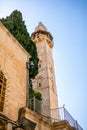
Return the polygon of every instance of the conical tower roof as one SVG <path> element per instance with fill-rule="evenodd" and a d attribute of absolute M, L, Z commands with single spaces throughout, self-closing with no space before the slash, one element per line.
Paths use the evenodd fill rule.
<path fill-rule="evenodd" d="M 38 26 L 35 28 L 35 32 L 40 31 L 38 30 L 47 31 L 47 29 L 43 24 L 42 22 L 39 22 Z"/>

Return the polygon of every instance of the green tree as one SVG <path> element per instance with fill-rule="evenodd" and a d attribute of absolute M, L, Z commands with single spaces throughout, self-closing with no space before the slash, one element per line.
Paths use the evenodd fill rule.
<path fill-rule="evenodd" d="M 31 56 L 30 60 L 32 60 L 34 64 L 34 67 L 32 68 L 30 68 L 29 75 L 30 79 L 34 79 L 38 72 L 38 62 L 39 60 L 37 55 L 37 51 L 35 43 L 31 40 L 31 37 L 30 37 L 28 32 L 24 21 L 23 20 L 22 15 L 20 11 L 15 10 L 9 15 L 11 16 L 8 16 L 5 18 L 0 19 L 0 20 L 12 34 L 19 42 L 29 53 Z"/>
<path fill-rule="evenodd" d="M 39 59 L 38 59 L 36 46 L 34 42 L 32 41 L 30 36 L 28 32 L 24 21 L 23 20 L 22 15 L 20 11 L 15 10 L 9 15 L 11 16 L 8 16 L 5 18 L 0 19 L 0 20 L 10 32 L 19 42 L 29 53 L 31 56 L 32 57 L 28 60 L 33 61 L 34 65 L 32 69 L 31 67 L 29 70 L 29 99 L 34 97 L 41 101 L 42 99 L 41 94 L 39 92 L 35 92 L 33 89 L 32 82 L 32 78 L 33 80 L 38 73 L 38 63 Z"/>

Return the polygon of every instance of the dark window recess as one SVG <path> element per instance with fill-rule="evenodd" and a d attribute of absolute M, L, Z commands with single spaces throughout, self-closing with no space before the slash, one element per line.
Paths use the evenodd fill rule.
<path fill-rule="evenodd" d="M 39 68 L 41 68 L 41 64 L 39 64 Z"/>
<path fill-rule="evenodd" d="M 39 38 L 39 33 L 37 33 L 36 36 L 36 38 Z"/>
<path fill-rule="evenodd" d="M 41 83 L 39 83 L 39 87 L 41 87 Z"/>
<path fill-rule="evenodd" d="M 39 66 L 38 64 L 39 68 L 41 68 L 42 62 L 42 60 L 39 60 Z"/>

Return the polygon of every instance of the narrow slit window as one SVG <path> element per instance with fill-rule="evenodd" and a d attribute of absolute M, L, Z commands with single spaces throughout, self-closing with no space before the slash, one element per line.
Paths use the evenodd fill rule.
<path fill-rule="evenodd" d="M 39 60 L 39 65 L 38 66 L 40 70 L 42 64 L 42 60 Z"/>

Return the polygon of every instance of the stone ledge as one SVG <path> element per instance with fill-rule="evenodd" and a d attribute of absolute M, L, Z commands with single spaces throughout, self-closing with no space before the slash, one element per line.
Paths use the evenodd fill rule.
<path fill-rule="evenodd" d="M 59 122 L 55 122 L 54 121 L 53 126 L 55 129 L 56 130 L 74 130 L 76 129 L 71 126 L 70 125 L 66 120 L 64 120 Z"/>
<path fill-rule="evenodd" d="M 19 118 L 23 118 L 23 117 L 37 124 L 37 125 L 40 124 L 41 126 L 41 124 L 46 127 L 50 127 L 51 129 L 52 125 L 51 121 L 47 118 L 33 111 L 26 107 L 24 107 L 23 109 L 22 107 L 21 113 Z"/>
<path fill-rule="evenodd" d="M 49 128 L 49 130 L 76 130 L 71 126 L 70 125 L 66 120 L 57 122 L 53 122 L 49 119 L 51 118 L 44 117 L 44 116 L 37 113 L 31 110 L 26 107 L 24 107 L 23 109 L 22 107 L 21 116 L 22 117 L 23 117 L 35 123 L 36 123 L 37 127 L 38 125 L 42 125 L 46 127 L 47 128 Z M 42 127 L 41 130 L 43 130 Z"/>

